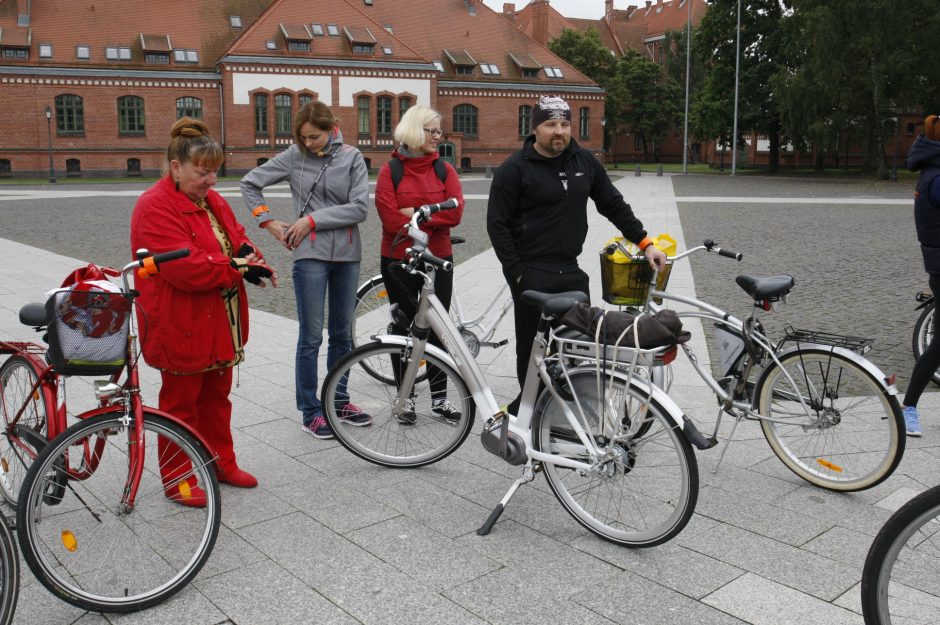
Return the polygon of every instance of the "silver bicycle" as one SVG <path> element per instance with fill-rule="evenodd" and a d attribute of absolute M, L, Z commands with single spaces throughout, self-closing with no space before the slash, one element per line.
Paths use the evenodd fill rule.
<path fill-rule="evenodd" d="M 501 409 L 456 324 L 434 294 L 434 271 L 452 269 L 451 264 L 427 253 L 427 236 L 418 226 L 438 210 L 456 205 L 453 201 L 418 208 L 407 229 L 413 243 L 402 266 L 424 279 L 409 336 L 381 335 L 349 352 L 327 375 L 321 395 L 327 419 L 341 444 L 361 458 L 386 467 L 418 467 L 439 461 L 457 449 L 470 434 L 477 410 L 484 421 L 480 440 L 487 450 L 523 471 L 477 533 L 487 535 L 518 488 L 542 471 L 559 502 L 581 525 L 602 538 L 625 546 L 646 547 L 663 543 L 680 532 L 694 512 L 698 491 L 698 468 L 691 444 L 704 448 L 708 443 L 665 392 L 641 377 L 607 362 L 609 356 L 651 367 L 667 358 L 671 349 L 627 350 L 597 357 L 594 338 L 550 329 L 550 321 L 587 297 L 582 293 L 545 294 L 527 290 L 522 297 L 541 309 L 540 331 L 534 339 L 519 414 L 510 416 Z M 349 387 L 355 388 L 358 404 L 375 419 L 370 428 L 353 428 L 339 419 L 337 400 Z M 441 339 L 445 351 L 427 342 L 432 330 Z M 391 385 L 369 374 L 369 370 L 379 371 Z"/>

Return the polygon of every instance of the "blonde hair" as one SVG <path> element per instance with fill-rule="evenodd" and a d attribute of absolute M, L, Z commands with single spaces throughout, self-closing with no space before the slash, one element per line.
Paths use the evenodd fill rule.
<path fill-rule="evenodd" d="M 294 118 L 293 131 L 295 142 L 303 152 L 307 152 L 307 148 L 301 134 L 301 128 L 305 123 L 309 123 L 321 131 L 330 132 L 337 126 L 337 121 L 329 107 L 318 99 L 305 104 L 299 109 Z"/>
<path fill-rule="evenodd" d="M 425 106 L 417 105 L 409 108 L 401 118 L 394 132 L 394 138 L 401 144 L 414 150 L 424 144 L 426 140 L 424 131 L 424 127 L 429 123 L 441 118 L 440 113 L 433 109 Z"/>
<path fill-rule="evenodd" d="M 166 161 L 164 165 L 164 174 L 169 168 L 169 164 L 174 160 L 178 161 L 181 165 L 191 161 L 196 166 L 211 169 L 218 169 L 224 160 L 224 153 L 221 147 L 210 135 L 208 127 L 205 122 L 188 117 L 183 117 L 175 122 L 170 131 L 171 138 L 166 153 Z"/>

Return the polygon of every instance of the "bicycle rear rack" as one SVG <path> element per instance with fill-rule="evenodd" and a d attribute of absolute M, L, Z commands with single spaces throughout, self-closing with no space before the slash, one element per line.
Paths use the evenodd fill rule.
<path fill-rule="evenodd" d="M 778 349 L 787 342 L 802 343 L 814 343 L 829 346 L 845 348 L 863 355 L 869 351 L 872 347 L 874 340 L 869 338 L 841 335 L 821 331 L 798 329 L 788 326 L 785 330 L 785 335 L 778 345 Z"/>

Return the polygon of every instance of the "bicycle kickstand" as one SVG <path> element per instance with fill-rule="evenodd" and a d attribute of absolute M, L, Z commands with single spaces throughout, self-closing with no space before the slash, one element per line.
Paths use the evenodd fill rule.
<path fill-rule="evenodd" d="M 735 419 L 734 423 L 728 436 L 728 439 L 722 448 L 722 449 L 717 462 L 711 473 L 716 474 L 724 457 L 724 456 L 733 440 L 733 436 L 738 425 L 744 417 L 745 415 L 739 412 Z M 723 409 L 724 408 L 719 408 L 719 420 Z M 717 426 L 714 438 L 717 440 Z"/>
<path fill-rule="evenodd" d="M 483 525 L 477 530 L 477 534 L 481 536 L 488 535 L 499 518 L 510 500 L 522 484 L 532 481 L 534 478 L 534 474 L 538 469 L 533 470 L 532 466 L 526 465 L 523 470 L 523 475 L 513 483 L 498 505 L 493 510 Z"/>

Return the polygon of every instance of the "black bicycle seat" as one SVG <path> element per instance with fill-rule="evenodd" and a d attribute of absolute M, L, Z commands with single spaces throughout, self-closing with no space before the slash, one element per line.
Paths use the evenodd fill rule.
<path fill-rule="evenodd" d="M 521 295 L 522 300 L 541 309 L 545 313 L 549 315 L 559 315 L 566 312 L 577 303 L 588 302 L 588 296 L 582 292 L 545 293 L 531 290 L 526 290 Z"/>
<path fill-rule="evenodd" d="M 48 321 L 45 306 L 39 303 L 30 303 L 23 306 L 19 312 L 19 319 L 22 324 L 33 327 L 48 326 Z"/>
<path fill-rule="evenodd" d="M 794 279 L 791 275 L 782 274 L 768 277 L 758 277 L 747 275 L 740 275 L 736 277 L 736 283 L 755 300 L 759 301 L 765 299 L 778 298 L 789 293 L 795 283 Z"/>

